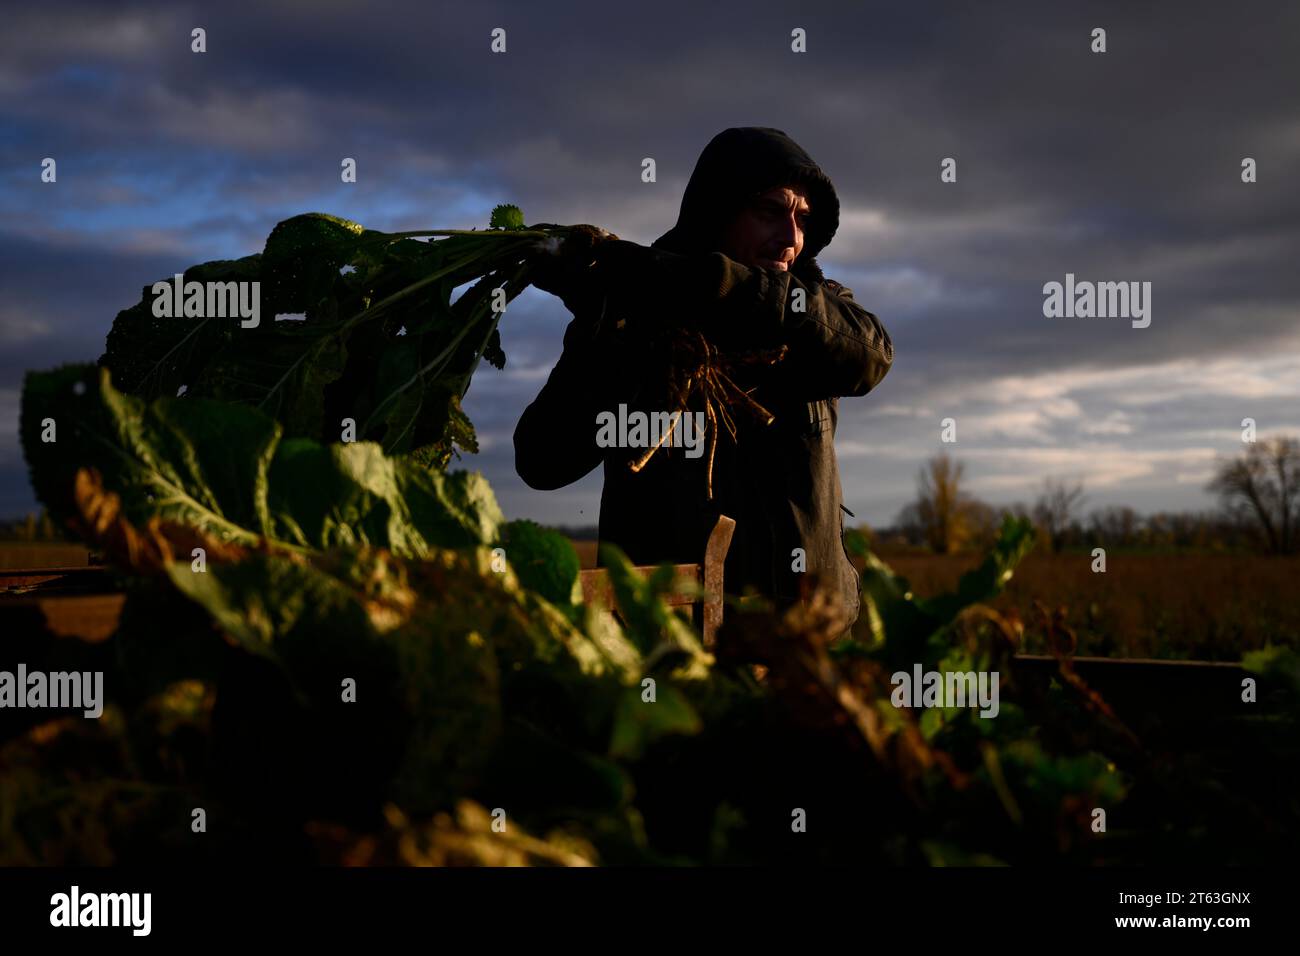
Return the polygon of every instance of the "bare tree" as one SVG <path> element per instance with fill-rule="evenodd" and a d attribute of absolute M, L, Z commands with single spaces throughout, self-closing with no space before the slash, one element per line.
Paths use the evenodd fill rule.
<path fill-rule="evenodd" d="M 1081 483 L 1070 484 L 1063 480 L 1048 478 L 1044 481 L 1043 490 L 1033 507 L 1033 518 L 1045 534 L 1050 549 L 1054 552 L 1059 550 L 1071 521 L 1076 518 L 1083 499 L 1083 488 Z"/>
<path fill-rule="evenodd" d="M 917 503 L 913 501 L 901 509 L 895 520 L 895 529 L 909 545 L 918 546 L 924 545 L 928 542 Z"/>
<path fill-rule="evenodd" d="M 995 507 L 977 499 L 967 499 L 965 506 L 965 512 L 970 545 L 979 550 L 988 550 L 996 542 L 1001 522 L 1001 512 Z"/>
<path fill-rule="evenodd" d="M 941 453 L 928 461 L 918 474 L 916 500 L 903 509 L 898 520 L 905 530 L 918 537 L 937 553 L 953 553 L 972 543 L 991 522 L 992 509 L 966 495 L 961 486 L 964 469 L 962 464 Z"/>
<path fill-rule="evenodd" d="M 1139 516 L 1132 508 L 1125 506 L 1110 506 L 1092 513 L 1090 520 L 1095 536 L 1109 545 L 1130 546 L 1135 542 L 1140 522 Z"/>
<path fill-rule="evenodd" d="M 1278 437 L 1250 444 L 1242 457 L 1222 463 L 1207 488 L 1218 495 L 1227 511 L 1242 520 L 1253 522 L 1260 532 L 1269 553 L 1290 554 L 1299 544 L 1296 525 L 1300 514 L 1300 441 L 1290 437 Z"/>

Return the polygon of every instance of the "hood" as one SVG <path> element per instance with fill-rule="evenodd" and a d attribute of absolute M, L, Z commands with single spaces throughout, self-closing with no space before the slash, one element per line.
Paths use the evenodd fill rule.
<path fill-rule="evenodd" d="M 774 187 L 800 185 L 807 189 L 810 211 L 803 249 L 791 268 L 791 273 L 802 279 L 823 277 L 814 258 L 831 242 L 839 223 L 839 201 L 831 181 L 806 152 L 783 131 L 764 127 L 732 127 L 716 135 L 702 151 L 683 195 L 677 225 L 653 242 L 651 247 L 681 254 L 720 251 L 722 231 L 749 199 Z"/>

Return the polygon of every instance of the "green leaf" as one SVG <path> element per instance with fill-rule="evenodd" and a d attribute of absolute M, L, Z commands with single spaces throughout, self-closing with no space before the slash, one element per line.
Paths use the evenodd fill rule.
<path fill-rule="evenodd" d="M 1000 760 L 1008 782 L 1017 794 L 1026 793 L 1044 806 L 1058 808 L 1064 799 L 1081 794 L 1097 802 L 1087 806 L 1115 804 L 1122 800 L 1127 789 L 1125 780 L 1108 758 L 1095 752 L 1065 755 L 1046 753 L 1037 740 L 1025 739 L 1011 742 L 1000 749 Z"/>
<path fill-rule="evenodd" d="M 113 370 L 114 379 L 122 390 L 150 399 L 162 396 L 173 397 L 183 385 L 192 392 L 207 363 L 246 330 L 240 328 L 240 318 L 155 317 L 153 313 L 154 297 L 151 284 L 143 288 L 140 303 L 118 313 L 108 334 L 105 352 L 98 363 Z M 194 266 L 184 272 L 182 281 L 250 282 L 261 280 L 261 253 L 236 260 L 219 260 Z"/>
<path fill-rule="evenodd" d="M 855 626 L 856 639 L 872 650 L 887 651 L 891 660 L 904 661 L 915 658 L 924 647 L 926 639 L 942 624 L 928 610 L 919 605 L 906 579 L 898 575 L 874 554 L 867 552 L 861 578 L 862 603 L 859 621 Z"/>
<path fill-rule="evenodd" d="M 917 602 L 918 606 L 946 624 L 965 608 L 977 603 L 986 603 L 1000 594 L 1013 575 L 1016 567 L 1034 545 L 1035 533 L 1032 522 L 1025 518 L 1018 518 L 1008 515 L 990 552 L 978 567 L 962 576 L 955 593 Z"/>
<path fill-rule="evenodd" d="M 851 644 L 853 649 L 863 649 L 889 663 L 902 664 L 918 661 L 933 663 L 946 651 L 950 638 L 945 628 L 967 607 L 993 599 L 1002 591 L 1018 564 L 1033 545 L 1034 533 L 1032 524 L 1026 520 L 1008 517 L 992 550 L 979 567 L 963 575 L 955 592 L 927 599 L 916 596 L 907 581 L 867 549 L 861 536 L 846 540 L 856 552 L 863 555 L 864 567 L 861 577 L 862 607 Z"/>
<path fill-rule="evenodd" d="M 523 586 L 539 594 L 552 603 L 562 607 L 578 603 L 581 599 L 581 589 L 579 583 L 580 561 L 572 542 L 565 536 L 526 519 L 519 519 L 505 524 L 501 543 L 505 550 L 508 562 Z"/>
<path fill-rule="evenodd" d="M 706 677 L 713 658 L 704 649 L 691 624 L 664 602 L 664 596 L 680 588 L 683 593 L 698 593 L 698 589 L 676 579 L 675 568 L 669 564 L 661 565 L 644 578 L 616 545 L 605 541 L 600 548 L 601 560 L 607 571 L 618 609 L 626 624 L 627 635 L 646 661 L 646 667 L 659 666 L 671 671 L 674 677 L 696 679 Z"/>
<path fill-rule="evenodd" d="M 79 467 L 98 469 L 111 490 L 121 495 L 124 514 L 135 523 L 155 516 L 180 522 L 227 541 L 251 542 L 270 528 L 267 506 L 267 472 L 280 432 L 273 421 L 255 413 L 189 399 L 161 399 L 151 405 L 118 392 L 110 386 L 108 370 L 82 365 L 26 375 L 21 412 L 21 436 L 33 486 L 39 498 L 61 521 L 73 513 L 72 497 L 74 477 Z M 55 421 L 57 441 L 42 442 L 43 420 Z"/>
<path fill-rule="evenodd" d="M 495 540 L 503 517 L 487 482 L 479 473 L 460 472 L 447 475 L 418 468 L 412 464 L 386 457 L 379 446 L 372 443 L 352 443 L 323 446 L 306 439 L 291 439 L 282 443 L 270 467 L 268 503 L 274 520 L 275 537 L 314 549 L 367 545 L 387 547 L 401 556 L 426 556 L 433 547 L 463 547 Z"/>
<path fill-rule="evenodd" d="M 632 784 L 627 773 L 618 763 L 575 747 L 571 738 L 562 738 L 542 730 L 517 713 L 507 715 L 503 744 L 496 754 L 489 778 L 485 783 L 486 792 L 508 792 L 529 806 L 557 810 L 572 820 L 583 810 L 616 811 L 628 805 L 632 791 Z"/>
<path fill-rule="evenodd" d="M 620 696 L 615 715 L 609 751 L 610 757 L 635 760 L 642 754 L 646 746 L 660 738 L 672 734 L 692 735 L 701 732 L 702 724 L 698 715 L 681 690 L 668 683 L 660 681 L 656 687 L 656 700 L 643 701 L 641 686 L 626 688 Z"/>
<path fill-rule="evenodd" d="M 484 351 L 483 356 L 491 365 L 499 370 L 504 370 L 507 360 L 501 344 L 500 329 L 494 329 L 489 338 L 487 346 Z"/>
<path fill-rule="evenodd" d="M 390 799 L 415 812 L 429 812 L 469 789 L 486 763 L 501 729 L 499 674 L 493 649 L 482 636 L 491 620 L 449 612 L 445 595 L 430 593 L 423 602 L 411 601 L 401 568 L 381 553 L 361 551 L 299 561 L 275 554 L 253 554 L 238 562 L 211 563 L 204 574 L 192 573 L 187 563 L 176 562 L 166 568 L 173 586 L 206 609 L 237 646 L 274 664 L 288 679 L 282 692 L 263 684 L 255 700 L 237 699 L 225 711 L 249 711 L 247 739 L 227 741 L 227 752 L 276 752 L 296 770 L 293 776 L 304 790 L 357 786 L 373 809 Z M 344 679 L 354 681 L 355 703 L 343 702 Z M 225 694 L 237 693 L 237 676 L 227 679 Z M 258 713 L 283 715 L 276 721 L 256 720 Z M 348 781 L 338 780 L 339 766 L 349 767 Z"/>
<path fill-rule="evenodd" d="M 489 227 L 495 229 L 519 230 L 524 228 L 524 220 L 522 212 L 519 207 L 511 204 L 501 204 L 494 207 L 491 213 Z"/>
<path fill-rule="evenodd" d="M 263 537 L 293 547 L 317 549 L 363 544 L 388 548 L 400 555 L 421 557 L 436 547 L 461 547 L 496 542 L 504 519 L 487 482 L 477 473 L 440 474 L 403 459 L 388 459 L 373 442 L 323 446 L 304 438 L 281 442 L 281 427 L 253 409 L 201 399 L 159 399 L 149 405 L 114 390 L 107 370 L 70 365 L 48 373 L 29 373 L 25 382 L 21 421 L 22 439 L 35 490 L 52 513 L 65 518 L 73 512 L 71 496 L 77 468 L 97 468 L 107 488 L 121 496 L 124 515 L 137 524 L 156 516 L 182 523 L 226 541 L 249 544 Z M 43 420 L 55 420 L 59 441 L 42 442 Z"/>
<path fill-rule="evenodd" d="M 437 390 L 425 396 L 426 412 L 418 421 L 413 444 L 417 446 L 410 457 L 425 467 L 441 471 L 445 469 L 458 448 L 475 454 L 479 450 L 476 433 L 470 420 L 461 409 L 459 395 Z"/>
<path fill-rule="evenodd" d="M 1300 655 L 1294 649 L 1286 646 L 1269 644 L 1264 648 L 1248 652 L 1243 656 L 1242 665 L 1246 670 L 1259 674 L 1274 686 L 1283 689 L 1286 696 L 1290 698 L 1289 705 L 1292 712 L 1300 712 L 1296 705 L 1300 703 Z"/>
<path fill-rule="evenodd" d="M 262 293 L 265 313 L 271 316 L 282 313 L 306 313 L 310 321 L 322 301 L 332 293 L 339 278 L 340 269 L 357 255 L 363 227 L 351 221 L 323 213 L 308 213 L 282 221 L 273 230 L 267 240 L 262 261 Z"/>
<path fill-rule="evenodd" d="M 923 840 L 920 845 L 928 864 L 933 867 L 946 867 L 950 866 L 969 867 L 979 866 L 990 867 L 999 867 L 1009 865 L 1003 860 L 988 853 L 974 852 L 946 842 L 935 840 Z"/>
<path fill-rule="evenodd" d="M 395 338 L 383 344 L 373 365 L 373 394 L 358 395 L 361 400 L 352 417 L 358 422 L 368 424 L 362 437 L 380 440 L 386 452 L 395 453 L 408 451 L 415 447 L 414 442 L 426 397 L 425 389 L 410 389 L 395 402 L 389 404 L 380 415 L 371 416 L 377 402 L 375 396 L 385 396 L 416 375 L 420 366 L 420 338 L 412 334 Z"/>
<path fill-rule="evenodd" d="M 918 723 L 920 731 L 927 742 L 932 741 L 935 736 L 942 728 L 945 722 L 945 714 L 942 708 L 926 708 L 921 712 Z"/>
<path fill-rule="evenodd" d="M 187 397 L 202 397 L 255 406 L 281 423 L 289 434 L 320 438 L 326 428 L 338 428 L 339 423 L 324 421 L 327 389 L 343 375 L 347 358 L 342 323 L 309 325 L 304 323 L 282 322 L 251 340 L 234 341 L 211 357 Z"/>

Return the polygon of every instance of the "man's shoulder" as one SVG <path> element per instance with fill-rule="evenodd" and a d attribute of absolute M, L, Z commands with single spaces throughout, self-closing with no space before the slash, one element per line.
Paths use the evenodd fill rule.
<path fill-rule="evenodd" d="M 827 289 L 835 295 L 847 298 L 853 298 L 852 290 L 835 280 L 827 278 L 822 281 Z"/>

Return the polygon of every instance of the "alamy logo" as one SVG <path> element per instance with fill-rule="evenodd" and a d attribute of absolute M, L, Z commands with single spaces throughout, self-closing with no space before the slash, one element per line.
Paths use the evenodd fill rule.
<path fill-rule="evenodd" d="M 184 282 L 182 274 L 175 274 L 172 282 L 160 281 L 153 284 L 151 291 L 154 296 L 152 311 L 154 316 L 161 318 L 186 317 L 215 318 L 240 317 L 242 328 L 256 328 L 260 323 L 260 281 L 200 282 L 196 281 Z"/>
<path fill-rule="evenodd" d="M 995 718 L 999 712 L 999 672 L 954 672 L 924 671 L 919 663 L 914 665 L 912 673 L 901 671 L 892 674 L 891 683 L 894 687 L 890 700 L 895 707 L 925 708 L 950 707 L 981 707 L 979 714 L 982 718 Z"/>
<path fill-rule="evenodd" d="M 1044 298 L 1043 313 L 1045 317 L 1107 318 L 1111 317 L 1130 318 L 1133 328 L 1147 328 L 1151 322 L 1151 281 L 1107 282 L 1075 281 L 1074 273 L 1067 273 L 1063 284 L 1054 280 L 1043 285 Z"/>
<path fill-rule="evenodd" d="M 91 893 L 81 894 L 77 885 L 73 885 L 68 893 L 56 893 L 51 898 L 50 924 L 55 927 L 132 927 L 134 936 L 148 936 L 151 931 L 151 893 Z"/>
<path fill-rule="evenodd" d="M 103 672 L 52 672 L 48 674 L 38 671 L 28 672 L 25 664 L 20 663 L 16 672 L 0 671 L 0 707 L 27 708 L 82 709 L 85 718 L 100 718 L 103 708 L 102 694 Z"/>
<path fill-rule="evenodd" d="M 602 448 L 635 448 L 684 447 L 686 458 L 699 458 L 703 453 L 705 418 L 704 412 L 658 412 L 628 411 L 627 404 L 619 404 L 617 413 L 602 410 L 596 417 L 597 430 L 596 445 Z"/>

